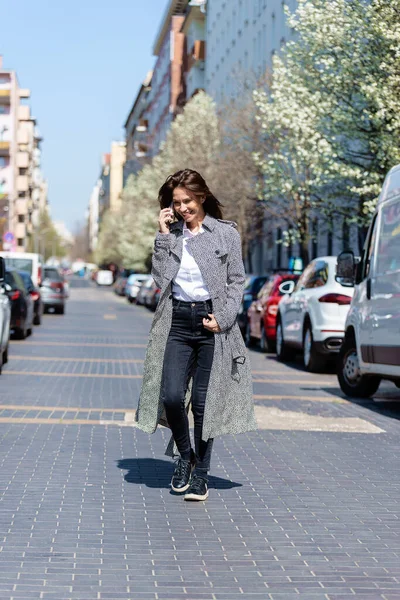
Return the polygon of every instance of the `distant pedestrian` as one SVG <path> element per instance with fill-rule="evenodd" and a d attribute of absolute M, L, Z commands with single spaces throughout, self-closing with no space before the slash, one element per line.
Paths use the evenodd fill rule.
<path fill-rule="evenodd" d="M 179 455 L 170 485 L 175 492 L 186 492 L 184 500 L 205 500 L 208 496 L 208 476 L 214 437 L 226 434 L 236 434 L 256 429 L 253 402 L 251 372 L 244 343 L 236 320 L 244 289 L 245 276 L 242 258 L 240 236 L 233 222 L 222 220 L 221 204 L 213 195 L 201 175 L 193 170 L 186 169 L 169 176 L 159 191 L 159 231 L 156 236 L 152 265 L 152 275 L 161 292 L 150 334 L 144 369 L 143 383 L 136 418 L 138 427 L 149 433 L 155 432 L 158 424 L 168 425 L 174 434 L 166 453 L 172 456 L 175 444 Z M 190 441 L 188 415 L 189 403 L 194 417 L 194 452 Z"/>

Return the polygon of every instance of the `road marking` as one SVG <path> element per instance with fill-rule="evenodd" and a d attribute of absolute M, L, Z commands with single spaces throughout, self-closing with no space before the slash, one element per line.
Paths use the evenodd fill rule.
<path fill-rule="evenodd" d="M 30 340 L 29 343 L 30 346 L 40 345 L 41 346 L 60 346 L 64 347 L 68 346 L 75 347 L 97 347 L 134 348 L 147 348 L 147 344 L 139 344 L 117 343 L 106 343 L 74 342 L 61 342 L 43 341 Z"/>
<path fill-rule="evenodd" d="M 33 376 L 56 377 L 104 378 L 121 379 L 142 379 L 142 374 L 112 374 L 64 372 L 57 371 L 49 372 L 12 370 L 4 369 L 3 372 L 6 375 Z M 287 381 L 276 379 L 253 379 L 253 382 L 278 384 L 293 385 L 303 384 L 304 385 L 324 385 L 335 386 L 336 382 L 327 382 L 309 381 L 297 380 Z"/>
<path fill-rule="evenodd" d="M 69 358 L 61 357 L 46 357 L 40 356 L 14 355 L 14 354 L 10 357 L 13 359 L 22 359 L 28 361 L 62 361 L 60 362 L 76 361 L 82 363 L 90 362 L 101 363 L 144 363 L 144 359 L 112 359 L 90 358 L 73 357 Z"/>
<path fill-rule="evenodd" d="M 97 408 L 91 407 L 87 408 L 83 407 L 59 406 L 54 407 L 52 406 L 24 405 L 0 405 L 0 410 L 33 410 L 51 412 L 63 412 L 67 411 L 84 412 L 107 412 L 124 413 L 132 410 L 133 409 L 121 408 L 123 409 L 113 408 L 103 408 L 101 407 Z"/>
<path fill-rule="evenodd" d="M 288 381 L 284 379 L 259 379 L 253 378 L 253 383 L 269 383 L 291 385 L 296 385 L 301 384 L 305 385 L 332 386 L 338 386 L 337 382 L 333 381 L 313 380 L 305 380 L 301 379 L 293 380 Z"/>
<path fill-rule="evenodd" d="M 7 375 L 32 376 L 57 377 L 74 377 L 99 378 L 122 379 L 142 379 L 142 375 L 118 374 L 79 373 L 51 372 L 29 371 L 11 371 L 3 370 L 3 373 Z"/>
<path fill-rule="evenodd" d="M 283 400 L 296 400 L 300 401 L 321 402 L 336 403 L 347 404 L 348 400 L 340 397 L 324 396 L 299 396 L 282 394 L 280 395 L 253 395 L 254 400 L 272 400 L 276 401 Z"/>
<path fill-rule="evenodd" d="M 118 317 L 114 314 L 104 314 L 103 317 L 105 320 L 116 320 L 117 318 Z"/>
<path fill-rule="evenodd" d="M 259 429 L 271 430 L 307 431 L 324 432 L 357 433 L 366 433 L 370 434 L 385 433 L 384 430 L 363 419 L 355 417 L 327 417 L 294 411 L 281 410 L 275 407 L 268 407 L 256 406 L 255 409 Z"/>
<path fill-rule="evenodd" d="M 298 431 L 328 432 L 339 433 L 358 433 L 371 434 L 386 433 L 384 430 L 361 418 L 347 417 L 326 417 L 299 412 L 282 410 L 274 407 L 264 407 L 256 406 L 255 411 L 259 430 Z M 124 421 L 101 419 L 96 420 L 80 419 L 47 418 L 0 417 L 0 423 L 17 424 L 75 425 L 101 425 L 105 426 L 112 425 L 122 427 L 136 427 L 134 410 L 125 411 Z"/>

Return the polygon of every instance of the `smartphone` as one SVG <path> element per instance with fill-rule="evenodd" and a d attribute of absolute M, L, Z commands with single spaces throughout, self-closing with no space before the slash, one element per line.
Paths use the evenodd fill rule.
<path fill-rule="evenodd" d="M 170 221 L 169 222 L 170 224 L 175 222 L 178 219 L 176 219 L 174 210 L 173 201 L 172 201 L 169 207 L 173 212 L 173 216 L 172 216 Z"/>

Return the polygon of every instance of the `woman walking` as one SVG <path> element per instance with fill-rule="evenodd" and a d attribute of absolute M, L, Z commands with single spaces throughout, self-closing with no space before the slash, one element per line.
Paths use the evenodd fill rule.
<path fill-rule="evenodd" d="M 161 290 L 159 303 L 153 321 L 146 356 L 142 388 L 136 418 L 138 427 L 149 433 L 155 432 L 158 424 L 169 425 L 173 436 L 166 453 L 173 456 L 174 445 L 179 454 L 171 484 L 173 491 L 185 494 L 185 500 L 206 500 L 208 496 L 208 476 L 214 437 L 224 434 L 236 434 L 256 429 L 253 403 L 251 373 L 246 356 L 246 349 L 236 319 L 241 302 L 245 280 L 240 237 L 234 223 L 222 220 L 221 205 L 210 191 L 201 175 L 193 170 L 186 169 L 169 176 L 159 192 L 160 211 L 152 263 L 152 276 Z M 194 421 L 194 451 L 191 445 L 187 412 L 191 403 Z"/>

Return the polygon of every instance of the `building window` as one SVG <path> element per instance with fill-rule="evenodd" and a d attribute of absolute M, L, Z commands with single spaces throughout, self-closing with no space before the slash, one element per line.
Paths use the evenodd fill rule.
<path fill-rule="evenodd" d="M 4 168 L 8 166 L 9 166 L 9 159 L 8 157 L 4 157 L 0 156 L 0 168 Z"/>
<path fill-rule="evenodd" d="M 8 105 L 4 105 L 0 104 L 0 114 L 2 115 L 6 115 L 10 114 L 10 106 Z"/>
<path fill-rule="evenodd" d="M 22 176 L 27 175 L 28 171 L 28 169 L 26 168 L 19 168 L 19 175 Z"/>
<path fill-rule="evenodd" d="M 25 221 L 24 215 L 20 215 L 22 214 L 18 215 L 18 223 L 24 223 Z"/>
<path fill-rule="evenodd" d="M 26 192 L 24 191 L 19 191 L 18 193 L 18 197 L 21 198 L 26 198 Z"/>
<path fill-rule="evenodd" d="M 18 238 L 17 241 L 17 245 L 20 246 L 24 246 L 24 238 Z"/>

